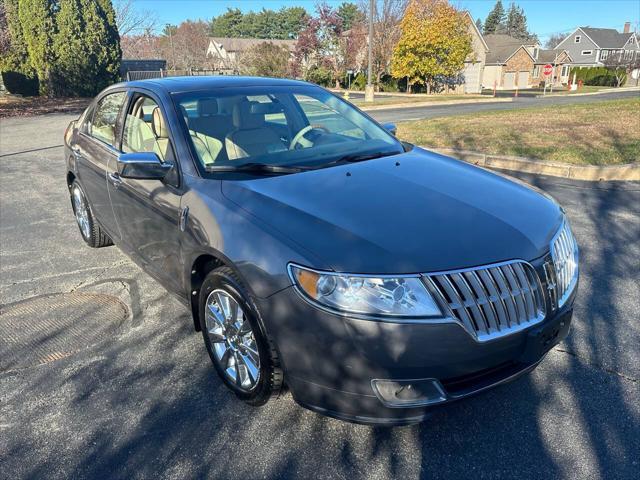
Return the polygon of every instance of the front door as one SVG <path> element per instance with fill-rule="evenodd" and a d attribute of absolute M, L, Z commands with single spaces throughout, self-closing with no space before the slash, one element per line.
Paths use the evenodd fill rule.
<path fill-rule="evenodd" d="M 185 291 L 181 281 L 183 273 L 181 255 L 180 205 L 182 193 L 180 189 L 178 167 L 171 138 L 164 120 L 166 116 L 159 106 L 159 102 L 148 94 L 133 92 L 127 107 L 122 136 L 121 151 L 125 153 L 144 152 L 153 152 L 164 162 L 169 162 L 175 165 L 164 180 L 146 180 L 123 178 L 118 174 L 117 161 L 109 163 L 108 188 L 116 219 L 122 235 L 123 248 L 168 289 L 178 293 Z"/>
<path fill-rule="evenodd" d="M 120 114 L 126 97 L 126 92 L 122 91 L 108 94 L 99 100 L 92 115 L 83 126 L 76 145 L 73 150 L 79 182 L 89 202 L 93 216 L 117 244 L 119 235 L 115 218 L 109 199 L 106 180 L 108 165 L 116 160 L 118 153 L 115 147 Z"/>

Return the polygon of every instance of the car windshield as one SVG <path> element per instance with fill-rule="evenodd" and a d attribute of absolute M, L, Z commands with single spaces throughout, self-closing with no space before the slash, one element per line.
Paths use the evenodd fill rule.
<path fill-rule="evenodd" d="M 229 88 L 174 94 L 174 100 L 184 120 L 193 149 L 203 169 L 207 171 L 243 169 L 268 166 L 310 168 L 318 168 L 346 161 L 364 160 L 403 152 L 403 147 L 397 139 L 351 105 L 325 90 L 315 86 L 273 86 Z"/>

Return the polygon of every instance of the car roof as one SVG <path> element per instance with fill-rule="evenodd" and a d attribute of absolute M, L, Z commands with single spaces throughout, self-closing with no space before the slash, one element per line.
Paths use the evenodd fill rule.
<path fill-rule="evenodd" d="M 119 87 L 123 86 L 128 87 L 140 87 L 152 89 L 160 89 L 170 93 L 178 93 L 201 90 L 205 90 L 225 87 L 280 86 L 309 86 L 313 85 L 303 81 L 279 78 L 259 77 L 231 76 L 217 75 L 219 76 L 192 76 L 170 77 L 125 82 L 118 84 Z"/>

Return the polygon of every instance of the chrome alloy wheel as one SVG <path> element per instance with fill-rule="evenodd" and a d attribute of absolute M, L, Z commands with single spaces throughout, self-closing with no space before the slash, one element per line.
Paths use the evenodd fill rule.
<path fill-rule="evenodd" d="M 217 361 L 227 377 L 232 382 L 241 390 L 250 391 L 257 385 L 260 375 L 260 359 L 257 345 L 251 325 L 244 312 L 236 300 L 223 290 L 217 288 L 208 295 L 205 307 L 205 319 L 207 334 Z"/>
<path fill-rule="evenodd" d="M 83 192 L 76 184 L 73 189 L 73 201 L 76 219 L 79 226 L 85 238 L 91 238 L 91 227 L 90 225 L 88 209 Z"/>

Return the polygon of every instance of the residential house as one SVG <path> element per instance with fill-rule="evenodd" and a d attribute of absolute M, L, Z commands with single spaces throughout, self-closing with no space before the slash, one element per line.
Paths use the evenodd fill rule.
<path fill-rule="evenodd" d="M 568 52 L 542 49 L 537 42 L 528 42 L 503 34 L 491 34 L 484 37 L 485 41 L 489 48 L 486 60 L 482 83 L 483 88 L 500 90 L 525 89 L 540 86 L 544 81 L 543 66 L 549 63 L 555 65 L 553 80 L 556 84 L 567 83 L 569 71 L 566 65 L 570 62 L 571 57 Z"/>
<path fill-rule="evenodd" d="M 467 58 L 462 73 L 464 80 L 462 87 L 462 92 L 472 94 L 477 93 L 481 93 L 483 74 L 485 67 L 486 58 L 489 48 L 471 15 L 467 10 L 464 14 L 468 27 L 468 31 L 471 38 L 472 52 Z"/>
<path fill-rule="evenodd" d="M 603 66 L 614 55 L 629 61 L 640 60 L 640 35 L 636 32 L 630 32 L 630 23 L 627 22 L 622 33 L 614 29 L 585 27 L 579 27 L 556 46 L 555 50 L 566 50 L 573 60 L 570 66 L 581 68 Z"/>
<path fill-rule="evenodd" d="M 207 57 L 212 57 L 214 68 L 224 74 L 237 74 L 242 60 L 242 55 L 259 45 L 263 43 L 270 43 L 287 48 L 292 54 L 295 49 L 296 41 L 290 40 L 244 38 L 210 37 L 209 45 L 207 51 Z"/>

